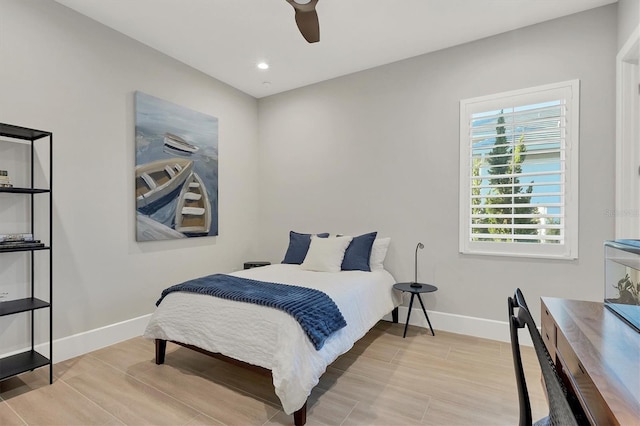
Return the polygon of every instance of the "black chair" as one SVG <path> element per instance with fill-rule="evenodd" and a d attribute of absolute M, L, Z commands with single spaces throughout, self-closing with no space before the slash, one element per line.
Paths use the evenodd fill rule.
<path fill-rule="evenodd" d="M 566 389 L 555 368 L 554 364 L 531 315 L 521 291 L 517 288 L 513 298 L 508 296 L 508 307 L 510 322 L 511 344 L 519 399 L 520 411 L 519 426 L 544 425 L 560 425 L 564 426 L 589 424 L 580 413 L 574 413 Z M 540 366 L 547 394 L 550 415 L 533 423 L 532 419 L 531 408 L 521 356 L 518 331 L 526 326 L 528 328 Z M 517 315 L 513 312 L 517 307 Z"/>

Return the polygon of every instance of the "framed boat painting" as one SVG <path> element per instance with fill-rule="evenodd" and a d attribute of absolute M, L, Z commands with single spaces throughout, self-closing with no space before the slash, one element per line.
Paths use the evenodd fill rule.
<path fill-rule="evenodd" d="M 140 92 L 135 92 L 135 138 L 136 160 L 135 172 L 136 222 L 136 241 L 149 241 L 218 235 L 218 118 L 189 109 Z"/>

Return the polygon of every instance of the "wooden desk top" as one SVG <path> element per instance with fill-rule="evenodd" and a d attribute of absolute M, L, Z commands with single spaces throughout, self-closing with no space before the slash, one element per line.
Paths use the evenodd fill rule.
<path fill-rule="evenodd" d="M 621 425 L 640 425 L 640 334 L 633 329 L 605 307 L 603 303 L 543 297 L 542 300 L 557 324 L 559 332 L 563 334 L 613 414 Z"/>

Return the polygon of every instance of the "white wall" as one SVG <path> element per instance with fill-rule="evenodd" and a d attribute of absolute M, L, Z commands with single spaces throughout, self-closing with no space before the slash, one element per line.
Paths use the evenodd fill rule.
<path fill-rule="evenodd" d="M 242 267 L 242 262 L 248 258 L 257 228 L 257 100 L 53 2 L 34 0 L 0 0 L 0 122 L 53 131 L 54 137 L 54 338 L 59 339 L 151 313 L 162 289 L 179 281 L 213 272 L 228 272 Z M 137 90 L 219 118 L 219 171 L 219 236 L 170 241 L 137 243 L 135 237 L 134 169 L 134 94 Z M 16 317 L 2 317 L 0 321 L 1 354 L 22 347 L 24 342 L 15 339 L 24 326 L 24 321 Z M 0 258 L 0 289 L 13 288 L 23 274 L 16 274 L 15 257 Z M 26 231 L 22 229 L 9 229 L 15 221 L 3 204 L 0 210 L 0 233 Z M 0 150 L 0 166 L 10 157 Z M 1 203 L 11 203 L 7 197 L 1 197 Z"/>
<path fill-rule="evenodd" d="M 393 239 L 386 265 L 400 281 L 413 277 L 413 250 L 419 240 L 427 245 L 420 253 L 420 280 L 436 283 L 441 290 L 428 298 L 428 308 L 443 313 L 504 321 L 505 298 L 518 284 L 534 306 L 541 295 L 600 300 L 602 292 L 602 241 L 613 235 L 613 219 L 603 213 L 613 207 L 613 133 L 614 111 L 614 60 L 616 48 L 616 6 L 611 6 L 351 75 L 258 101 L 53 2 L 34 0 L 0 0 L 0 121 L 54 131 L 54 234 L 55 255 L 54 336 L 63 347 L 80 334 L 152 313 L 158 293 L 167 285 L 207 273 L 232 271 L 248 259 L 282 260 L 289 230 L 341 232 L 355 234 L 376 230 Z M 458 101 L 464 98 L 574 78 L 582 81 L 580 260 L 565 262 L 462 256 L 457 253 L 458 145 Z M 133 188 L 134 146 L 133 92 L 138 90 L 220 118 L 220 236 L 182 241 L 136 243 Z M 12 316 L 0 318 L 1 354 L 22 347 L 25 322 Z M 0 257 L 0 291 L 16 288 L 25 266 L 11 257 Z M 18 231 L 22 217 L 4 206 L 15 201 L 1 197 L 0 233 Z M 0 148 L 0 163 L 19 164 L 25 159 Z M 111 339 L 128 337 L 115 331 Z"/>
<path fill-rule="evenodd" d="M 617 74 L 617 123 L 616 136 L 617 140 L 616 153 L 616 237 L 621 238 L 640 238 L 640 224 L 638 212 L 640 205 L 640 182 L 638 176 L 638 165 L 640 161 L 640 138 L 638 122 L 640 111 L 637 88 L 640 81 L 640 69 L 639 65 L 640 49 L 638 38 L 638 33 L 640 26 L 640 0 L 620 0 L 618 4 L 618 41 Z"/>
<path fill-rule="evenodd" d="M 618 50 L 622 47 L 629 37 L 638 26 L 640 23 L 640 0 L 618 0 L 618 45 L 617 43 Z"/>
<path fill-rule="evenodd" d="M 386 264 L 397 280 L 412 280 L 414 249 L 419 240 L 427 246 L 419 255 L 419 280 L 437 285 L 440 290 L 427 298 L 427 308 L 438 312 L 506 322 L 506 299 L 516 287 L 522 288 L 536 314 L 539 310 L 539 296 L 551 296 L 600 301 L 603 296 L 603 241 L 613 237 L 613 218 L 604 213 L 614 207 L 614 182 L 616 5 L 612 5 L 328 81 L 259 100 L 260 180 L 260 243 L 262 258 L 280 262 L 286 249 L 288 231 L 357 234 L 373 231 L 393 238 Z M 580 166 L 580 257 L 576 262 L 471 256 L 458 254 L 459 103 L 462 99 L 572 79 L 581 79 Z"/>

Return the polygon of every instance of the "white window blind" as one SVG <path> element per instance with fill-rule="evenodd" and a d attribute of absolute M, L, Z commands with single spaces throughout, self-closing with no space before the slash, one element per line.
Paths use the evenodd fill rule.
<path fill-rule="evenodd" d="M 460 251 L 464 253 L 573 258 L 577 258 L 577 188 L 578 94 L 579 86 L 577 81 L 573 81 L 461 101 Z"/>

